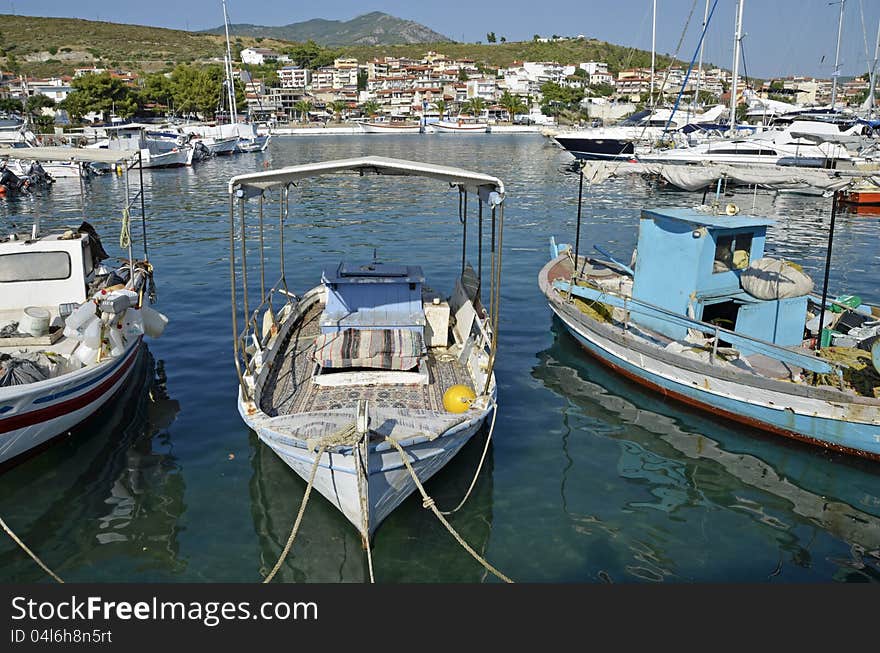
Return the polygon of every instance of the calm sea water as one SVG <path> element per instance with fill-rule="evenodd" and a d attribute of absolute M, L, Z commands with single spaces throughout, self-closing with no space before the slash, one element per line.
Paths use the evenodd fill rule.
<path fill-rule="evenodd" d="M 500 411 L 486 466 L 467 505 L 452 519 L 457 531 L 514 580 L 536 582 L 859 582 L 880 580 L 880 466 L 794 444 L 673 405 L 609 374 L 587 357 L 553 320 L 537 287 L 536 275 L 548 256 L 548 238 L 573 242 L 577 180 L 558 171 L 571 158 L 538 135 L 315 137 L 275 138 L 265 154 L 213 160 L 191 169 L 145 172 L 150 257 L 156 269 L 160 308 L 171 320 L 163 338 L 151 341 L 136 384 L 81 432 L 0 477 L 0 515 L 51 567 L 68 581 L 256 581 L 278 558 L 306 486 L 245 427 L 236 411 L 229 303 L 227 181 L 234 174 L 316 160 L 375 154 L 467 167 L 500 176 L 508 187 L 499 361 Z M 460 257 L 457 193 L 429 181 L 344 177 L 294 188 L 285 229 L 287 280 L 292 289 L 302 291 L 318 283 L 321 271 L 342 259 L 380 258 L 422 264 L 431 286 L 448 292 Z M 374 540 L 373 562 L 378 582 L 479 582 L 490 580 L 414 497 L 409 499 L 380 528 Z M 313 495 L 293 550 L 280 574 L 281 580 L 303 582 L 365 581 L 366 561 L 354 528 L 320 497 Z M 635 242 L 638 211 L 645 206 L 695 206 L 702 195 L 665 190 L 635 178 L 610 181 L 585 195 L 582 243 L 599 245 L 627 261 Z M 724 199 L 778 220 L 769 233 L 768 252 L 802 262 L 820 284 L 831 200 L 790 195 L 741 193 Z M 839 215 L 830 287 L 880 302 L 877 217 Z M 43 197 L 0 204 L 0 224 L 27 223 L 38 213 L 46 225 L 76 225 L 81 216 L 78 184 L 64 180 Z M 116 255 L 122 179 L 105 175 L 87 184 L 86 214 Z M 486 440 L 476 439 L 427 486 L 441 508 L 454 507 L 466 491 Z M 44 581 L 46 576 L 4 537 L 0 541 L 0 581 Z M 270 240 L 277 236 L 277 201 L 265 208 Z M 276 246 L 269 254 L 272 282 L 278 274 Z"/>

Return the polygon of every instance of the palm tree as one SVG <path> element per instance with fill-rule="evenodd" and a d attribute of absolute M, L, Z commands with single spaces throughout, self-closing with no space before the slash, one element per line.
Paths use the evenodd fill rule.
<path fill-rule="evenodd" d="M 446 101 L 441 98 L 434 103 L 437 110 L 439 114 L 439 119 L 442 120 L 446 111 L 448 107 Z"/>
<path fill-rule="evenodd" d="M 312 104 L 309 100 L 303 100 L 298 101 L 294 105 L 294 110 L 299 113 L 301 122 L 306 123 L 309 111 L 311 110 Z"/>
<path fill-rule="evenodd" d="M 471 114 L 476 118 L 481 115 L 486 106 L 486 103 L 484 99 L 480 97 L 473 97 L 464 103 L 463 108 L 464 111 Z"/>
<path fill-rule="evenodd" d="M 341 122 L 341 118 L 342 114 L 348 107 L 348 102 L 341 100 L 336 100 L 330 103 L 329 107 L 333 112 L 337 123 Z"/>
<path fill-rule="evenodd" d="M 508 111 L 510 123 L 514 121 L 514 115 L 526 112 L 525 104 L 519 96 L 511 94 L 509 91 L 505 91 L 500 99 L 499 104 Z"/>
<path fill-rule="evenodd" d="M 364 114 L 368 117 L 372 117 L 378 114 L 380 107 L 379 103 L 374 100 L 368 100 L 361 105 L 361 109 Z"/>

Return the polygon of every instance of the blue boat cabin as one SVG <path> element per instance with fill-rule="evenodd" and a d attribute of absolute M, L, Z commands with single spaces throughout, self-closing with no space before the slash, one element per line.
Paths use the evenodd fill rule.
<path fill-rule="evenodd" d="M 375 262 L 360 264 L 341 262 L 333 272 L 324 274 L 322 280 L 328 290 L 326 307 L 320 318 L 321 333 L 328 334 L 348 329 L 399 329 L 415 331 L 424 336 L 425 318 L 422 302 L 422 288 L 424 277 L 421 267 Z"/>
<path fill-rule="evenodd" d="M 643 211 L 641 215 L 633 289 L 634 298 L 698 320 L 709 322 L 745 335 L 783 346 L 801 345 L 803 337 L 807 306 L 807 296 L 774 300 L 760 300 L 743 291 L 740 284 L 740 274 L 754 261 L 763 257 L 767 226 L 773 222 L 764 218 L 748 216 L 711 215 L 692 209 L 656 209 Z M 673 324 L 656 316 L 633 314 L 634 321 L 674 339 L 685 339 L 688 328 L 682 324 Z M 746 355 L 752 353 L 746 345 L 738 348 Z"/>

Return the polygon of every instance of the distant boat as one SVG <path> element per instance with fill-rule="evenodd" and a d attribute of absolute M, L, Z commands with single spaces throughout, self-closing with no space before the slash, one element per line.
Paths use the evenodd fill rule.
<path fill-rule="evenodd" d="M 728 420 L 851 455 L 880 460 L 880 383 L 880 307 L 868 305 L 849 295 L 824 304 L 834 310 L 821 311 L 823 300 L 811 294 L 813 282 L 788 263 L 764 258 L 765 229 L 773 222 L 764 218 L 692 209 L 654 209 L 642 211 L 634 265 L 628 266 L 614 260 L 577 256 L 570 247 L 551 244 L 551 258 L 539 274 L 539 284 L 552 310 L 584 349 L 615 372 L 668 398 L 702 409 Z M 815 351 L 817 343 L 827 355 L 822 357 Z"/>
<path fill-rule="evenodd" d="M 485 133 L 489 131 L 489 124 L 478 121 L 472 118 L 459 118 L 456 120 L 440 120 L 430 125 L 435 128 L 438 133 L 460 133 L 464 134 Z"/>
<path fill-rule="evenodd" d="M 383 134 L 423 133 L 423 127 L 419 122 L 402 117 L 393 116 L 385 119 L 376 119 L 359 123 L 364 133 Z"/>

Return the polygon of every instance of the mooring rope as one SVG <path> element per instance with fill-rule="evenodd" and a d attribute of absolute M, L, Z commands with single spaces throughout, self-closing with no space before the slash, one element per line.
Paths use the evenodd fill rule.
<path fill-rule="evenodd" d="M 481 472 L 491 441 L 494 430 L 497 413 L 497 402 L 493 402 L 493 415 L 485 445 L 478 465 L 476 469 L 475 474 L 465 495 L 461 501 L 454 509 L 447 511 L 439 511 L 444 515 L 449 515 L 453 514 L 462 508 L 468 499 L 474 487 Z"/>
<path fill-rule="evenodd" d="M 271 582 L 285 560 L 294 543 L 313 485 L 314 480 L 324 451 L 324 447 L 320 446 L 317 451 L 311 473 L 303 499 L 297 516 L 286 544 L 273 569 L 262 582 L 265 584 Z"/>
<path fill-rule="evenodd" d="M 119 243 L 121 249 L 127 249 L 131 243 L 130 222 L 130 214 L 127 207 L 123 209 L 122 224 L 121 226 Z"/>
<path fill-rule="evenodd" d="M 365 489 L 368 485 L 369 481 L 367 473 L 364 469 L 364 457 L 369 456 L 368 443 L 364 443 L 364 439 L 368 438 L 368 434 L 364 434 L 362 439 L 357 446 L 358 455 L 355 461 L 355 465 L 359 499 L 359 503 L 361 511 L 361 523 L 363 543 L 366 552 L 369 575 L 371 584 L 375 583 L 372 561 L 369 531 L 369 507 Z M 363 452 L 361 449 L 362 444 L 366 445 Z"/>
<path fill-rule="evenodd" d="M 448 522 L 443 515 L 437 508 L 433 499 L 428 495 L 413 469 L 403 448 L 397 441 L 387 436 L 386 441 L 392 445 L 398 451 L 404 464 L 411 476 L 423 499 L 423 507 L 431 510 L 446 528 L 449 532 L 472 557 L 479 562 L 490 572 L 503 581 L 509 583 L 514 583 L 511 579 L 497 569 L 470 547 Z"/>
<path fill-rule="evenodd" d="M 23 550 L 49 575 L 56 581 L 61 584 L 65 582 L 56 574 L 34 553 L 30 549 L 8 526 L 2 518 L 0 518 L 0 525 L 3 529 L 18 546 Z"/>

